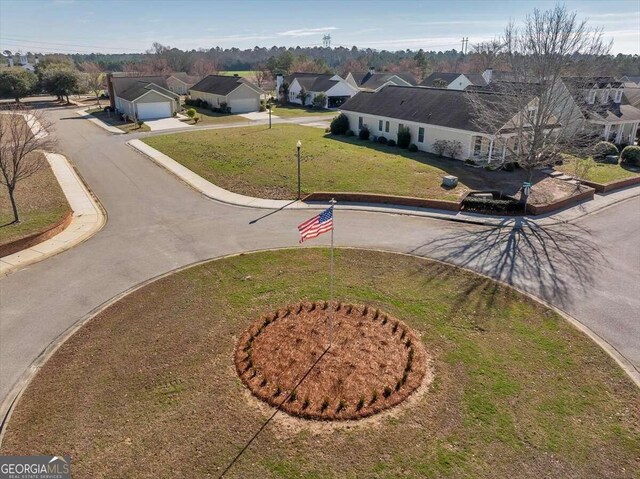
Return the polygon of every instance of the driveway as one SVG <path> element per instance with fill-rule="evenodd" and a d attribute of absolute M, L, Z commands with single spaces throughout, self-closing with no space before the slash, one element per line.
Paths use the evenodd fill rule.
<path fill-rule="evenodd" d="M 188 128 L 191 126 L 185 122 L 183 122 L 176 118 L 161 118 L 163 119 L 150 120 L 146 120 L 145 123 L 150 129 L 152 131 L 170 130 L 174 129 L 183 128 Z"/>
<path fill-rule="evenodd" d="M 67 156 L 105 207 L 109 217 L 106 226 L 89 240 L 67 251 L 0 280 L 0 400 L 13 397 L 17 383 L 42 351 L 78 321 L 90 317 L 97 308 L 136 285 L 181 266 L 224 255 L 266 248 L 298 247 L 297 225 L 308 217 L 308 211 L 273 211 L 232 206 L 207 199 L 126 145 L 123 136 L 111 135 L 77 116 L 73 109 L 51 108 L 46 112 L 55 123 L 59 152 Z M 637 214 L 640 198 L 635 198 L 587 217 L 573 224 L 544 227 L 529 222 L 521 229 L 478 226 L 403 215 L 339 210 L 336 214 L 335 245 L 371 248 L 428 256 L 458 264 L 502 280 L 542 298 L 577 318 L 625 356 L 637 370 L 640 366 L 640 294 L 640 227 Z M 326 245 L 330 238 L 319 238 L 311 246 Z"/>

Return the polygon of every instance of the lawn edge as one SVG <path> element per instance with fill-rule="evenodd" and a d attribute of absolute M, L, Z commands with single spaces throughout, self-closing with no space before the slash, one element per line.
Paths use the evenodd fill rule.
<path fill-rule="evenodd" d="M 254 254 L 275 251 L 296 250 L 300 247 L 284 247 L 250 250 L 218 256 L 194 262 L 157 275 L 127 289 L 107 300 L 94 308 L 60 334 L 49 343 L 16 382 L 0 405 L 0 448 L 11 416 L 22 395 L 41 368 L 57 350 L 63 344 L 83 326 L 109 307 L 130 294 L 161 279 L 197 266 L 207 263 L 250 254 Z M 557 313 L 578 331 L 584 334 L 603 350 L 618 364 L 636 387 L 640 389 L 640 372 L 618 350 L 583 323 L 563 310 L 532 294 L 524 291 L 506 282 L 491 277 L 468 268 L 434 258 L 390 250 L 375 248 L 341 247 L 337 249 L 369 251 L 406 256 L 436 263 L 455 269 L 467 272 L 492 281 L 519 293 Z M 322 246 L 304 247 L 311 249 L 328 249 Z"/>

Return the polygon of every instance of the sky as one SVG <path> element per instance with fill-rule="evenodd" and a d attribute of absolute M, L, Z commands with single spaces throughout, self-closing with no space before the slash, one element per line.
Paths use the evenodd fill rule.
<path fill-rule="evenodd" d="M 553 8 L 556 2 L 544 0 L 448 0 L 379 1 L 375 0 L 191 0 L 134 0 L 0 0 L 0 50 L 52 53 L 122 53 L 145 52 L 154 41 L 182 49 L 208 49 L 216 46 L 245 48 L 281 46 L 307 46 L 322 45 L 323 35 L 331 34 L 331 45 L 386 50 L 421 49 L 428 50 L 460 50 L 462 37 L 469 37 L 469 45 L 497 37 L 511 19 L 519 23 L 535 8 L 544 9 Z M 579 1 L 567 0 L 564 4 L 570 11 L 577 11 L 579 18 L 588 20 L 590 28 L 603 27 L 606 39 L 613 39 L 612 53 L 640 54 L 640 0 L 583 0 Z"/>

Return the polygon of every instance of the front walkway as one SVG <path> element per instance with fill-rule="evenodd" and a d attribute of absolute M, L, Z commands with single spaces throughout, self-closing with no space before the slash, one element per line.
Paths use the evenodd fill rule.
<path fill-rule="evenodd" d="M 172 130 L 182 128 L 189 128 L 192 126 L 174 117 L 170 118 L 163 118 L 152 120 L 146 120 L 145 123 L 149 128 L 152 131 Z"/>

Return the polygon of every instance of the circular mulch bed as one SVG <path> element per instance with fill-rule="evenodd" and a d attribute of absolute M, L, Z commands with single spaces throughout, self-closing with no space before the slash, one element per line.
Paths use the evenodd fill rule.
<path fill-rule="evenodd" d="M 305 302 L 273 312 L 256 320 L 242 335 L 235 350 L 235 365 L 239 376 L 255 396 L 293 415 L 308 419 L 331 420 L 358 419 L 372 415 L 399 404 L 420 386 L 427 370 L 427 354 L 415 333 L 401 321 L 369 306 L 336 304 L 334 314 L 333 345 L 327 350 L 329 311 L 328 302 Z"/>

